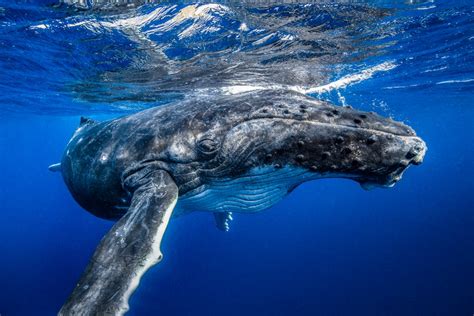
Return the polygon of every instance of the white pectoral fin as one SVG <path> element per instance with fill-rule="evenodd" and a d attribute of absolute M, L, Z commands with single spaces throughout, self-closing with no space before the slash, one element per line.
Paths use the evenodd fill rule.
<path fill-rule="evenodd" d="M 138 285 L 143 274 L 152 266 L 162 260 L 160 244 L 178 197 L 178 188 L 169 174 L 161 170 L 156 171 L 143 170 L 125 179 L 126 185 L 133 193 L 131 205 L 127 213 L 118 221 L 101 241 L 75 289 L 60 311 L 58 315 L 123 315 L 128 309 L 128 299 Z"/>
<path fill-rule="evenodd" d="M 216 227 L 220 230 L 227 232 L 230 230 L 230 224 L 233 219 L 232 212 L 214 212 L 213 214 L 214 216 Z"/>

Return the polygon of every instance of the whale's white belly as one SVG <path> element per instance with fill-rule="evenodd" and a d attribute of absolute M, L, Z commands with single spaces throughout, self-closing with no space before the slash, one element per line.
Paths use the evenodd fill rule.
<path fill-rule="evenodd" d="M 173 215 L 179 215 L 194 211 L 225 212 L 257 212 L 266 209 L 270 207 L 279 201 L 295 186 L 300 183 L 318 177 L 313 173 L 309 173 L 306 169 L 288 167 L 277 169 L 273 167 L 255 168 L 246 175 L 233 179 L 217 179 L 209 184 L 203 185 L 191 191 L 180 197 Z"/>

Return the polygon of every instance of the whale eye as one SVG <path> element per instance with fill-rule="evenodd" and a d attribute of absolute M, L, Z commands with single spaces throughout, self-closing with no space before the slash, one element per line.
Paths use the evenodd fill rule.
<path fill-rule="evenodd" d="M 211 155 L 216 153 L 218 148 L 218 142 L 211 138 L 204 138 L 200 140 L 199 140 L 197 146 L 198 144 L 198 149 L 200 153 L 207 155 Z"/>

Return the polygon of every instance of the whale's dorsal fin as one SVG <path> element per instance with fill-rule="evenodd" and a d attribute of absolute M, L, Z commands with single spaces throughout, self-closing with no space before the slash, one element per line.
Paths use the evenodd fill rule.
<path fill-rule="evenodd" d="M 79 127 L 84 127 L 82 126 L 95 124 L 98 122 L 94 120 L 93 119 L 82 116 L 81 116 L 80 120 Z"/>
<path fill-rule="evenodd" d="M 169 174 L 161 170 L 152 170 L 145 168 L 124 179 L 124 187 L 133 194 L 131 204 L 127 212 L 111 229 L 101 241 L 80 280 L 70 297 L 60 311 L 58 315 L 123 315 L 128 309 L 128 299 L 138 285 L 141 277 L 151 266 L 161 261 L 162 257 L 160 246 L 162 238 L 178 197 L 178 188 Z"/>
<path fill-rule="evenodd" d="M 227 232 L 230 230 L 230 223 L 233 219 L 232 212 L 216 212 L 215 211 L 214 216 L 216 227 L 220 230 Z"/>

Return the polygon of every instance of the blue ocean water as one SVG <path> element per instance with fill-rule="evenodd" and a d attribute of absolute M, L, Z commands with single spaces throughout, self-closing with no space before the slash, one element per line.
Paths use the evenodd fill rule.
<path fill-rule="evenodd" d="M 264 88 L 288 88 L 339 104 L 369 110 L 407 122 L 427 143 L 429 150 L 422 165 L 410 168 L 395 188 L 364 191 L 354 182 L 338 179 L 316 181 L 302 185 L 272 209 L 252 215 L 236 214 L 229 233 L 216 230 L 211 214 L 195 213 L 171 221 L 163 243 L 164 261 L 147 273 L 130 301 L 130 315 L 472 315 L 474 311 L 474 128 L 474 4 L 470 1 L 444 1 L 284 2 L 193 2 L 116 5 L 117 1 L 89 1 L 69 5 L 50 0 L 0 1 L 0 241 L 0 315 L 55 315 L 70 293 L 98 243 L 113 223 L 92 216 L 73 201 L 60 176 L 49 172 L 46 166 L 59 161 L 65 146 L 82 115 L 105 119 L 189 98 L 204 98 Z"/>

